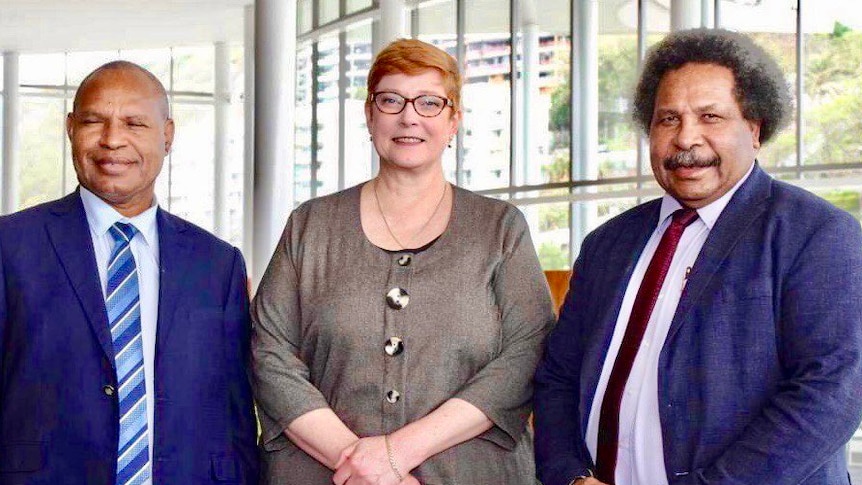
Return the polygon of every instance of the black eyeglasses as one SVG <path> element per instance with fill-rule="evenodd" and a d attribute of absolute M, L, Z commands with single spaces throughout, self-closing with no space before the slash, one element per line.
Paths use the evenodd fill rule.
<path fill-rule="evenodd" d="M 380 111 L 387 114 L 398 114 L 402 112 L 408 103 L 412 104 L 418 115 L 425 117 L 437 117 L 447 106 L 452 108 L 453 102 L 446 98 L 434 95 L 422 95 L 412 98 L 407 98 L 395 92 L 376 92 L 371 95 L 371 99 Z"/>

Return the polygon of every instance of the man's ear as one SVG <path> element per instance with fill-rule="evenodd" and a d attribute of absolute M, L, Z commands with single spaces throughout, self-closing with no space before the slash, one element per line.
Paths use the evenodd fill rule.
<path fill-rule="evenodd" d="M 164 131 L 165 141 L 165 153 L 169 154 L 173 143 L 175 131 L 175 126 L 174 121 L 170 118 L 168 118 L 165 123 Z"/>
<path fill-rule="evenodd" d="M 67 115 L 65 122 L 66 133 L 70 141 L 71 141 L 73 133 L 73 126 L 74 120 L 73 113 L 69 112 Z"/>
<path fill-rule="evenodd" d="M 760 133 L 762 121 L 758 120 L 754 121 L 749 120 L 748 122 L 750 131 L 751 131 L 753 148 L 757 150 L 761 148 L 760 137 Z"/>

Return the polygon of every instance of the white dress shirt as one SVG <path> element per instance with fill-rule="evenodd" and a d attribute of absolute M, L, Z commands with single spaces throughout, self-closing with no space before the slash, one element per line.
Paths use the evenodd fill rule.
<path fill-rule="evenodd" d="M 615 483 L 622 485 L 667 485 L 658 399 L 658 364 L 660 355 L 683 290 L 687 273 L 694 264 L 713 226 L 733 195 L 753 170 L 753 162 L 746 175 L 730 190 L 720 198 L 697 211 L 699 217 L 683 233 L 660 291 L 626 384 L 620 408 L 617 462 L 615 472 Z M 590 412 L 586 436 L 587 446 L 595 462 L 597 451 L 597 440 L 602 401 L 632 310 L 635 298 L 650 262 L 666 229 L 670 225 L 672 213 L 683 207 L 678 201 L 666 193 L 662 199 L 659 222 L 638 260 L 627 286 Z"/>
<path fill-rule="evenodd" d="M 104 298 L 107 290 L 107 264 L 115 243 L 108 229 L 116 222 L 131 223 L 138 231 L 130 245 L 138 271 L 142 338 L 147 408 L 147 417 L 150 461 L 152 466 L 154 409 L 154 360 L 158 305 L 159 273 L 159 243 L 156 219 L 157 205 L 155 198 L 151 207 L 142 213 L 132 218 L 125 217 L 104 201 L 84 187 L 80 187 L 80 193 L 91 235 Z M 151 479 L 143 483 L 147 485 L 153 483 Z"/>

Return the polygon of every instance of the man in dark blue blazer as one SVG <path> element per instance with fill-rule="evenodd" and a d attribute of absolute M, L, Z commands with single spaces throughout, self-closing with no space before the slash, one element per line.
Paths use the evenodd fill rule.
<path fill-rule="evenodd" d="M 119 61 L 104 65 L 83 79 L 66 123 L 80 188 L 67 197 L 0 218 L 0 484 L 156 484 L 257 483 L 256 429 L 248 371 L 250 327 L 244 262 L 239 251 L 199 228 L 158 208 L 153 187 L 175 133 L 164 88 L 151 73 L 132 63 Z"/>
<path fill-rule="evenodd" d="M 699 30 L 671 33 L 650 52 L 635 95 L 635 119 L 649 136 L 652 169 L 666 196 L 631 209 L 603 225 L 584 240 L 557 326 L 550 336 L 536 377 L 535 422 L 538 475 L 545 485 L 616 483 L 622 485 L 703 484 L 849 484 L 844 448 L 862 417 L 862 236 L 859 221 L 808 192 L 771 178 L 754 162 L 759 148 L 783 125 L 792 104 L 784 79 L 775 62 L 746 37 L 722 30 Z M 675 250 L 661 251 L 667 227 L 677 227 L 681 234 Z M 651 269 L 656 259 L 666 266 L 663 276 Z"/>

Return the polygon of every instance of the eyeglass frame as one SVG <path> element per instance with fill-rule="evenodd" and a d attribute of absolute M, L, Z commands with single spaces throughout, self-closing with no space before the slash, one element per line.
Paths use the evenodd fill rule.
<path fill-rule="evenodd" d="M 412 98 L 408 98 L 394 91 L 378 91 L 370 94 L 370 100 L 380 113 L 395 115 L 402 113 L 408 104 L 412 105 L 415 112 L 420 116 L 426 118 L 433 118 L 439 116 L 444 111 L 446 107 L 454 108 L 454 102 L 449 98 L 433 94 L 422 94 Z M 428 96 L 441 99 L 445 102 L 440 111 L 433 115 L 424 115 L 416 109 L 415 100 L 424 97 L 430 97 Z M 376 102 L 377 96 L 383 94 L 393 94 L 404 99 L 404 103 L 399 111 L 392 113 L 384 111 Z"/>

